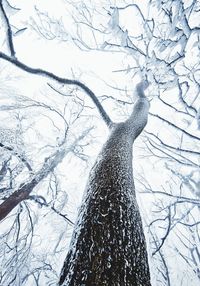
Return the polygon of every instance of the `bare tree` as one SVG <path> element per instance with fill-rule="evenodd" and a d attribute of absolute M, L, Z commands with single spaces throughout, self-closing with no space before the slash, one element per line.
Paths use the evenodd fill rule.
<path fill-rule="evenodd" d="M 141 155 L 152 160 L 153 168 L 148 178 L 149 167 L 145 160 L 142 167 L 144 174 L 140 173 L 137 178 L 137 182 L 142 194 L 148 194 L 148 200 L 152 201 L 152 214 L 148 218 L 148 223 L 152 237 L 152 259 L 158 263 L 156 276 L 155 280 L 164 285 L 169 285 L 173 272 L 168 254 L 170 248 L 179 261 L 191 261 L 185 264 L 186 269 L 190 264 L 191 270 L 187 278 L 194 282 L 199 278 L 197 265 L 199 261 L 198 254 L 200 247 L 199 236 L 191 236 L 191 227 L 194 234 L 199 233 L 199 157 L 200 153 L 199 144 L 199 61 L 199 49 L 198 45 L 199 39 L 199 3 L 195 1 L 190 3 L 185 1 L 146 1 L 146 6 L 139 2 L 132 3 L 131 1 L 115 3 L 104 3 L 102 9 L 89 1 L 86 9 L 82 4 L 77 11 L 74 5 L 73 16 L 76 23 L 76 29 L 72 36 L 74 43 L 83 50 L 111 52 L 125 55 L 123 65 L 114 73 L 123 74 L 128 74 L 133 78 L 139 73 L 148 75 L 153 87 L 149 125 L 146 130 L 143 141 L 146 147 Z M 104 96 L 105 100 L 115 101 L 120 106 L 128 105 L 129 101 L 108 96 Z M 152 181 L 151 176 L 156 178 L 161 172 L 166 181 L 160 182 Z M 192 245 L 197 245 L 197 249 L 191 248 L 190 255 L 186 254 L 189 246 L 186 241 L 191 241 Z M 127 92 L 121 83 L 112 87 L 116 90 Z M 101 22 L 96 21 L 96 15 L 101 14 Z M 160 262 L 166 270 L 164 275 L 162 274 Z M 128 17 L 133 18 L 138 20 L 127 21 Z M 107 10 L 107 16 L 103 11 Z M 195 273 L 196 277 L 193 276 L 192 271 Z"/>
<path fill-rule="evenodd" d="M 133 163 L 135 183 L 140 206 L 147 203 L 149 211 L 143 210 L 142 214 L 147 227 L 151 250 L 148 252 L 151 259 L 152 285 L 171 285 L 173 280 L 178 285 L 195 285 L 199 279 L 199 253 L 200 249 L 199 230 L 199 106 L 199 1 L 145 1 L 139 2 L 125 1 L 102 1 L 100 6 L 94 1 L 65 1 L 67 9 L 63 18 L 54 18 L 47 12 L 35 7 L 33 17 L 19 29 L 10 24 L 9 11 L 21 11 L 5 1 L 1 1 L 1 13 L 7 37 L 7 53 L 0 52 L 2 62 L 10 62 L 9 67 L 14 66 L 35 77 L 48 79 L 48 86 L 57 98 L 62 96 L 62 101 L 68 96 L 81 106 L 84 116 L 89 105 L 82 102 L 83 94 L 80 90 L 84 91 L 93 102 L 110 131 L 110 135 L 91 171 L 69 251 L 61 275 L 60 284 L 73 285 L 74 281 L 96 281 L 106 273 L 112 272 L 114 267 L 120 267 L 113 262 L 120 252 L 123 258 L 127 253 L 121 238 L 114 248 L 110 232 L 115 233 L 118 238 L 118 229 L 124 229 L 124 220 L 137 206 L 134 201 L 126 213 L 124 201 L 128 198 L 123 197 L 121 191 L 116 198 L 108 195 L 103 198 L 97 194 L 121 189 L 115 177 L 121 178 L 117 168 L 110 168 L 122 164 L 130 167 L 132 162 L 125 163 L 126 156 L 122 160 L 115 155 L 114 146 L 119 149 L 120 154 L 124 152 L 119 146 L 125 139 L 124 147 L 129 148 L 129 157 L 131 157 L 132 144 L 134 140 L 134 134 L 127 135 L 125 126 L 132 124 L 129 115 L 138 106 L 133 107 L 132 92 L 132 82 L 137 82 L 139 78 L 147 78 L 151 85 L 149 89 L 151 104 L 147 128 L 134 144 L 134 157 L 139 158 Z M 33 68 L 19 60 L 13 42 L 14 37 L 31 30 L 44 39 L 76 46 L 83 52 L 88 51 L 97 56 L 102 54 L 121 59 L 121 63 L 113 72 L 117 78 L 126 78 L 112 83 L 104 82 L 105 91 L 99 97 L 76 77 L 70 80 L 43 69 Z M 27 152 L 23 152 L 8 142 L 1 140 L 1 147 L 4 155 L 0 172 L 0 180 L 2 184 L 4 206 L 12 191 L 13 197 L 21 190 L 20 186 L 28 186 L 37 174 L 42 174 L 43 166 L 49 177 L 56 175 L 56 167 L 48 170 L 45 158 L 55 164 L 52 155 L 69 147 L 71 152 L 84 160 L 85 156 L 81 141 L 74 145 L 70 137 L 72 132 L 67 132 L 67 139 L 73 144 L 61 145 L 62 139 L 41 161 L 40 166 L 35 167 L 34 162 Z M 57 205 L 56 200 L 47 198 L 42 194 L 36 195 L 33 188 L 29 197 L 26 191 L 23 198 L 52 211 L 65 219 L 69 218 Z M 24 275 L 25 282 L 33 276 L 36 285 L 42 281 L 42 272 L 53 272 L 51 263 L 35 271 L 30 269 L 30 274 Z M 17 106 L 21 109 L 38 108 L 38 102 L 19 103 L 19 95 L 11 110 Z M 124 276 L 128 285 L 137 281 L 122 273 L 131 272 L 126 264 L 126 269 L 121 266 L 115 279 Z M 18 163 L 29 176 L 29 180 L 22 180 L 14 168 Z M 118 123 L 113 123 L 99 101 L 104 101 L 107 110 L 112 109 L 109 113 Z M 40 108 L 46 108 L 53 112 L 53 107 L 40 101 Z M 126 225 L 134 225 L 134 216 L 126 219 Z M 103 243 L 97 236 L 98 232 L 108 237 Z M 96 278 L 89 270 L 99 265 L 104 265 L 95 270 Z M 133 228 L 126 236 L 134 236 L 137 228 Z M 117 209 L 116 213 L 110 208 L 111 200 Z M 73 25 L 66 24 L 66 18 L 71 18 Z M 106 182 L 95 185 L 96 181 L 104 181 L 103 175 Z M 114 256 L 109 257 L 110 245 Z M 70 129 L 68 121 L 64 129 Z M 105 283 L 109 284 L 109 279 L 104 277 Z M 54 281 L 58 280 L 58 274 L 55 274 Z M 142 245 L 146 245 L 142 234 Z M 133 176 L 127 170 L 127 177 Z M 40 266 L 46 260 L 43 256 Z M 83 268 L 85 277 L 80 275 Z M 119 216 L 122 210 L 124 218 Z M 130 260 L 134 262 L 134 257 L 130 256 Z M 94 170 L 101 170 L 101 175 Z M 91 105 L 88 110 L 93 113 Z M 115 159 L 107 161 L 111 156 Z M 146 250 L 142 253 L 146 258 Z M 105 175 L 104 167 L 108 169 Z M 13 283 L 18 280 L 13 277 Z M 2 106 L 1 110 L 9 107 Z M 105 187 L 110 183 L 111 188 Z M 75 250 L 81 249 L 80 254 Z M 40 181 L 44 181 L 45 175 Z M 63 253 L 61 260 L 65 258 Z M 84 256 L 84 266 L 82 261 Z"/>
<path fill-rule="evenodd" d="M 102 283 L 102 278 L 105 284 L 116 283 L 124 283 L 128 285 L 150 285 L 150 278 L 145 240 L 140 216 L 135 194 L 134 187 L 132 169 L 132 146 L 134 141 L 142 131 L 147 122 L 149 104 L 144 94 L 147 83 L 143 82 L 136 87 L 138 99 L 134 106 L 132 114 L 124 123 L 116 124 L 112 122 L 97 98 L 93 92 L 84 84 L 76 80 L 70 80 L 56 76 L 55 74 L 39 69 L 35 69 L 28 66 L 17 60 L 12 39 L 12 30 L 2 2 L 1 3 L 1 9 L 7 30 L 8 45 L 10 52 L 10 57 L 3 53 L 0 54 L 1 58 L 15 65 L 19 68 L 29 73 L 45 76 L 62 84 L 66 84 L 75 85 L 79 87 L 89 95 L 98 109 L 103 119 L 109 128 L 113 129 L 109 138 L 90 176 L 85 200 L 82 205 L 83 209 L 75 228 L 72 243 L 75 244 L 74 252 L 70 250 L 68 257 L 65 262 L 60 281 L 60 284 L 98 284 Z M 20 203 L 26 199 L 28 199 L 30 194 L 37 184 L 52 172 L 68 151 L 67 147 L 64 140 L 59 148 L 56 152 L 46 159 L 42 167 L 33 176 L 28 182 L 20 185 L 18 189 L 11 194 L 0 206 L 1 219 L 3 219 Z M 87 256 L 87 264 L 83 261 Z M 43 199 L 41 204 L 46 204 Z M 79 231 L 83 228 L 83 233 Z"/>

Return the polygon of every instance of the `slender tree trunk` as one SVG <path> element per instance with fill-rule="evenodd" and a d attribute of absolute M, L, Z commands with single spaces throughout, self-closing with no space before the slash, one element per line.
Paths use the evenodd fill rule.
<path fill-rule="evenodd" d="M 91 171 L 81 207 L 73 234 L 69 251 L 62 270 L 59 285 L 76 286 L 82 285 L 89 286 L 101 286 L 105 285 L 116 286 L 118 285 L 123 286 L 129 285 L 136 286 L 150 286 L 150 278 L 145 239 L 141 219 L 136 199 L 132 168 L 132 146 L 135 139 L 141 132 L 146 124 L 149 106 L 148 100 L 141 96 L 134 106 L 133 112 L 129 119 L 123 123 L 115 124 L 107 141 L 97 159 L 96 163 Z"/>

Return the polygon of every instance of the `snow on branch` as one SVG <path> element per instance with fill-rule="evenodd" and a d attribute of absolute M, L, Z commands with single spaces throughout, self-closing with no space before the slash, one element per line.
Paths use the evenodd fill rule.
<path fill-rule="evenodd" d="M 98 99 L 92 90 L 83 83 L 77 80 L 73 80 L 60 77 L 51 72 L 49 72 L 45 70 L 37 68 L 33 68 L 28 66 L 15 58 L 10 57 L 5 54 L 1 52 L 0 53 L 0 58 L 1 58 L 11 63 L 16 66 L 22 70 L 27 72 L 33 74 L 46 77 L 54 80 L 62 84 L 73 85 L 77 86 L 83 90 L 92 100 L 97 108 L 100 114 L 108 127 L 112 126 L 112 122 L 110 118 L 103 107 Z"/>
<path fill-rule="evenodd" d="M 31 193 L 38 184 L 52 172 L 53 172 L 55 168 L 59 165 L 67 154 L 73 150 L 74 146 L 75 146 L 89 133 L 92 128 L 89 128 L 84 132 L 77 138 L 75 140 L 70 146 L 66 146 L 67 142 L 63 143 L 55 152 L 45 159 L 43 164 L 41 168 L 34 174 L 33 175 L 28 182 L 25 182 L 20 185 L 18 189 L 13 192 L 0 206 L 0 221 L 7 217 L 8 214 L 18 205 L 23 201 L 29 198 L 30 193 Z"/>
<path fill-rule="evenodd" d="M 15 57 L 15 53 L 12 37 L 12 30 L 10 25 L 9 20 L 4 9 L 2 2 L 2 0 L 0 0 L 0 9 L 2 13 L 4 21 L 5 21 L 7 30 L 7 41 L 9 49 L 11 56 L 11 57 Z"/>
<path fill-rule="evenodd" d="M 9 146 L 4 145 L 6 144 L 2 144 L 0 141 L 0 147 L 1 147 L 6 150 L 11 152 L 11 154 L 13 154 L 19 158 L 25 165 L 29 171 L 33 171 L 31 166 L 25 157 L 21 154 L 20 154 L 14 150 L 15 149 Z"/>
<path fill-rule="evenodd" d="M 2 11 L 3 17 L 5 21 L 7 30 L 7 36 L 8 44 L 11 56 L 9 56 L 1 52 L 0 53 L 0 58 L 1 58 L 13 64 L 19 68 L 29 73 L 47 77 L 51 79 L 55 80 L 60 83 L 65 84 L 71 85 L 75 85 L 82 89 L 92 100 L 97 108 L 101 116 L 109 128 L 112 124 L 112 122 L 110 118 L 101 104 L 97 97 L 91 89 L 81 82 L 77 80 L 73 80 L 62 78 L 50 72 L 41 69 L 29 67 L 16 59 L 14 47 L 12 36 L 12 29 L 5 11 L 1 0 L 0 3 L 0 10 Z"/>

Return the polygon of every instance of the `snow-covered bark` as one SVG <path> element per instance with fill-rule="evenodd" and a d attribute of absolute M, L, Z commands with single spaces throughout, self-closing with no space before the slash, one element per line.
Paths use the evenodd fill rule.
<path fill-rule="evenodd" d="M 137 136 L 141 133 L 147 122 L 149 104 L 148 100 L 144 97 L 143 90 L 140 85 L 137 89 L 139 98 L 135 104 L 131 116 L 124 122 L 113 125 L 111 133 L 90 173 L 88 182 L 72 238 L 71 245 L 62 270 L 59 285 L 66 285 L 127 285 L 150 285 L 150 277 L 147 256 L 145 239 L 140 215 L 136 199 L 132 167 L 132 149 L 133 143 Z"/>

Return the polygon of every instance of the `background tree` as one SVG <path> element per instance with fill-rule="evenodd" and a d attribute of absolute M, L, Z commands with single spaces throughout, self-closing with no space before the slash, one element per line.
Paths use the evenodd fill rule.
<path fill-rule="evenodd" d="M 59 75 L 71 75 L 90 86 L 111 116 L 117 122 L 124 121 L 131 112 L 133 83 L 138 81 L 137 76 L 147 74 L 152 85 L 149 91 L 152 97 L 149 122 L 146 129 L 146 133 L 139 137 L 135 144 L 135 159 L 134 168 L 137 196 L 146 226 L 146 231 L 149 241 L 152 275 L 152 285 L 170 285 L 171 281 L 177 285 L 197 285 L 199 277 L 199 115 L 199 1 L 134 1 L 116 1 L 101 1 L 101 5 L 93 1 L 59 1 L 56 8 L 40 3 L 20 1 L 21 11 L 14 1 L 9 5 L 5 0 L 4 6 L 11 24 L 15 49 L 10 48 L 9 54 L 6 38 L 7 29 L 5 18 L 1 17 L 1 39 L 2 49 L 1 58 L 9 60 L 13 64 L 16 56 L 30 67 L 40 67 Z M 44 78 L 27 74 L 1 60 L 1 129 L 5 139 L 1 143 L 8 149 L 1 147 L 2 155 L 1 179 L 2 198 L 6 197 L 23 182 L 28 182 L 28 177 L 32 175 L 25 163 L 24 158 L 34 171 L 38 171 L 63 140 L 67 124 L 51 109 L 56 109 L 68 121 L 68 146 L 75 146 L 62 162 L 42 183 L 35 188 L 30 198 L 13 211 L 2 223 L 1 249 L 3 254 L 1 281 L 4 285 L 55 284 L 66 253 L 66 246 L 71 227 L 66 228 L 66 222 L 60 223 L 63 216 L 56 214 L 52 207 L 73 222 L 75 217 L 70 210 L 75 201 L 79 206 L 81 196 L 77 190 L 83 189 L 88 172 L 105 138 L 106 129 L 100 123 L 98 115 L 89 99 L 79 90 L 48 80 L 48 86 Z M 35 100 L 41 105 L 45 104 L 48 108 L 34 106 L 25 108 L 32 104 L 27 100 Z M 74 145 L 74 140 L 81 134 L 86 134 L 86 138 Z M 45 224 L 48 235 L 48 252 L 45 236 L 41 230 Z M 70 168 L 79 177 L 83 177 L 80 182 L 72 178 Z M 15 129 L 20 133 L 20 143 L 15 142 Z M 22 155 L 17 146 L 24 144 Z M 21 102 L 21 96 L 26 97 L 26 104 Z M 18 173 L 19 164 L 23 172 Z M 17 122 L 21 122 L 16 129 Z M 13 57 L 7 58 L 10 53 Z"/>

